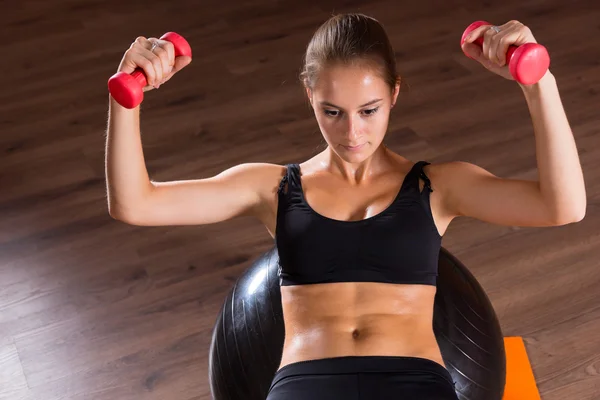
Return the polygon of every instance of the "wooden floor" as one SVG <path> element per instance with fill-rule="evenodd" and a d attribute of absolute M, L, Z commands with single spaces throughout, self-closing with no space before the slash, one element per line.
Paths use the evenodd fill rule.
<path fill-rule="evenodd" d="M 314 30 L 333 13 L 361 11 L 382 21 L 392 39 L 401 72 L 408 82 L 391 117 L 387 145 L 409 159 L 436 162 L 459 160 L 475 163 L 502 177 L 537 179 L 534 134 L 524 97 L 516 84 L 493 75 L 463 55 L 458 43 L 464 28 L 474 20 L 485 19 L 500 25 L 514 18 L 530 26 L 537 40 L 549 49 L 554 73 L 576 140 L 584 170 L 588 199 L 587 215 L 581 223 L 551 228 L 502 227 L 467 218 L 453 221 L 442 244 L 467 265 L 484 287 L 498 313 L 505 336 L 523 336 L 543 400 L 600 400 L 600 181 L 600 4 L 597 0 L 473 1 L 464 0 L 403 2 L 393 0 L 349 1 L 147 1 L 143 2 L 39 0 L 4 3 L 0 17 L 2 85 L 0 111 L 0 400 L 70 400 L 211 399 L 207 377 L 210 334 L 220 306 L 236 278 L 273 243 L 264 226 L 248 218 L 208 226 L 182 227 L 133 227 L 110 218 L 107 211 L 104 158 L 108 98 L 106 84 L 129 45 L 138 35 L 158 37 L 168 30 L 178 31 L 189 40 L 195 54 L 192 64 L 159 90 L 148 92 L 142 108 L 143 143 L 149 174 L 156 181 L 204 178 L 242 162 L 262 161 L 282 164 L 304 161 L 322 148 L 322 137 L 297 80 L 303 52 Z"/>

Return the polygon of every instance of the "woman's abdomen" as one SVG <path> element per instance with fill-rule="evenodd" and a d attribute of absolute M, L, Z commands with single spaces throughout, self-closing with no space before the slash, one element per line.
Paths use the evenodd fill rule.
<path fill-rule="evenodd" d="M 368 314 L 353 318 L 320 318 L 311 323 L 296 324 L 292 323 L 286 325 L 286 334 L 282 358 L 280 367 L 294 362 L 314 359 L 347 356 L 370 356 L 374 355 L 397 356 L 408 356 L 432 359 L 445 367 L 432 327 L 431 315 L 423 315 Z"/>

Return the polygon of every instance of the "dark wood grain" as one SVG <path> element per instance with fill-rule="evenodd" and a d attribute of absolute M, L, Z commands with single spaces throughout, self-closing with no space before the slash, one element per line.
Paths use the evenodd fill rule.
<path fill-rule="evenodd" d="M 0 127 L 0 399 L 20 400 L 209 399 L 208 352 L 212 327 L 224 299 L 236 278 L 273 243 L 265 228 L 252 219 L 239 219 L 207 226 L 165 227 L 135 227 L 113 220 L 108 214 L 104 173 L 104 149 L 108 100 L 106 83 L 136 36 L 157 37 L 172 29 L 187 37 L 194 51 L 194 62 L 159 90 L 147 93 L 142 108 L 142 137 L 147 166 L 152 179 L 161 181 L 209 177 L 240 162 L 298 163 L 310 157 L 322 146 L 322 138 L 297 78 L 304 50 L 314 30 L 333 13 L 358 11 L 374 16 L 384 24 L 394 45 L 400 70 L 407 82 L 392 115 L 386 142 L 391 149 L 410 159 L 437 162 L 460 160 L 475 163 L 502 177 L 537 179 L 534 134 L 525 100 L 517 85 L 489 73 L 463 55 L 458 43 L 465 26 L 481 18 L 500 24 L 516 18 L 530 26 L 537 40 L 549 49 L 555 77 L 575 136 L 585 174 L 588 202 L 587 215 L 581 223 L 551 228 L 500 227 L 464 217 L 453 221 L 442 244 L 470 268 L 492 300 L 506 336 L 523 336 L 542 397 L 546 400 L 600 400 L 600 213 L 598 209 L 600 146 L 600 7 L 596 0 L 416 1 L 218 1 L 136 2 L 55 0 L 13 2 L 3 5 L 0 20 L 2 85 Z"/>

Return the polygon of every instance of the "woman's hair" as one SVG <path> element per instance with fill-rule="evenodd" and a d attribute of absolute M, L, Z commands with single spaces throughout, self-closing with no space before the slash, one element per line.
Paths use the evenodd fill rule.
<path fill-rule="evenodd" d="M 304 59 L 304 63 L 299 78 L 303 85 L 313 90 L 321 70 L 328 66 L 336 64 L 352 65 L 360 63 L 372 68 L 389 86 L 392 92 L 396 84 L 401 82 L 401 78 L 397 72 L 394 52 L 387 35 L 381 23 L 375 19 L 360 13 L 334 15 L 317 29 L 307 47 Z"/>

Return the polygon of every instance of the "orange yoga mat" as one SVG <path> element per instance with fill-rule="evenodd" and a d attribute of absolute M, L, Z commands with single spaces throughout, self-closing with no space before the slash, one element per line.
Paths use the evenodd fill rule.
<path fill-rule="evenodd" d="M 541 400 L 530 363 L 527 355 L 525 346 L 522 337 L 505 337 L 504 340 L 506 356 L 506 382 L 503 400 Z"/>

